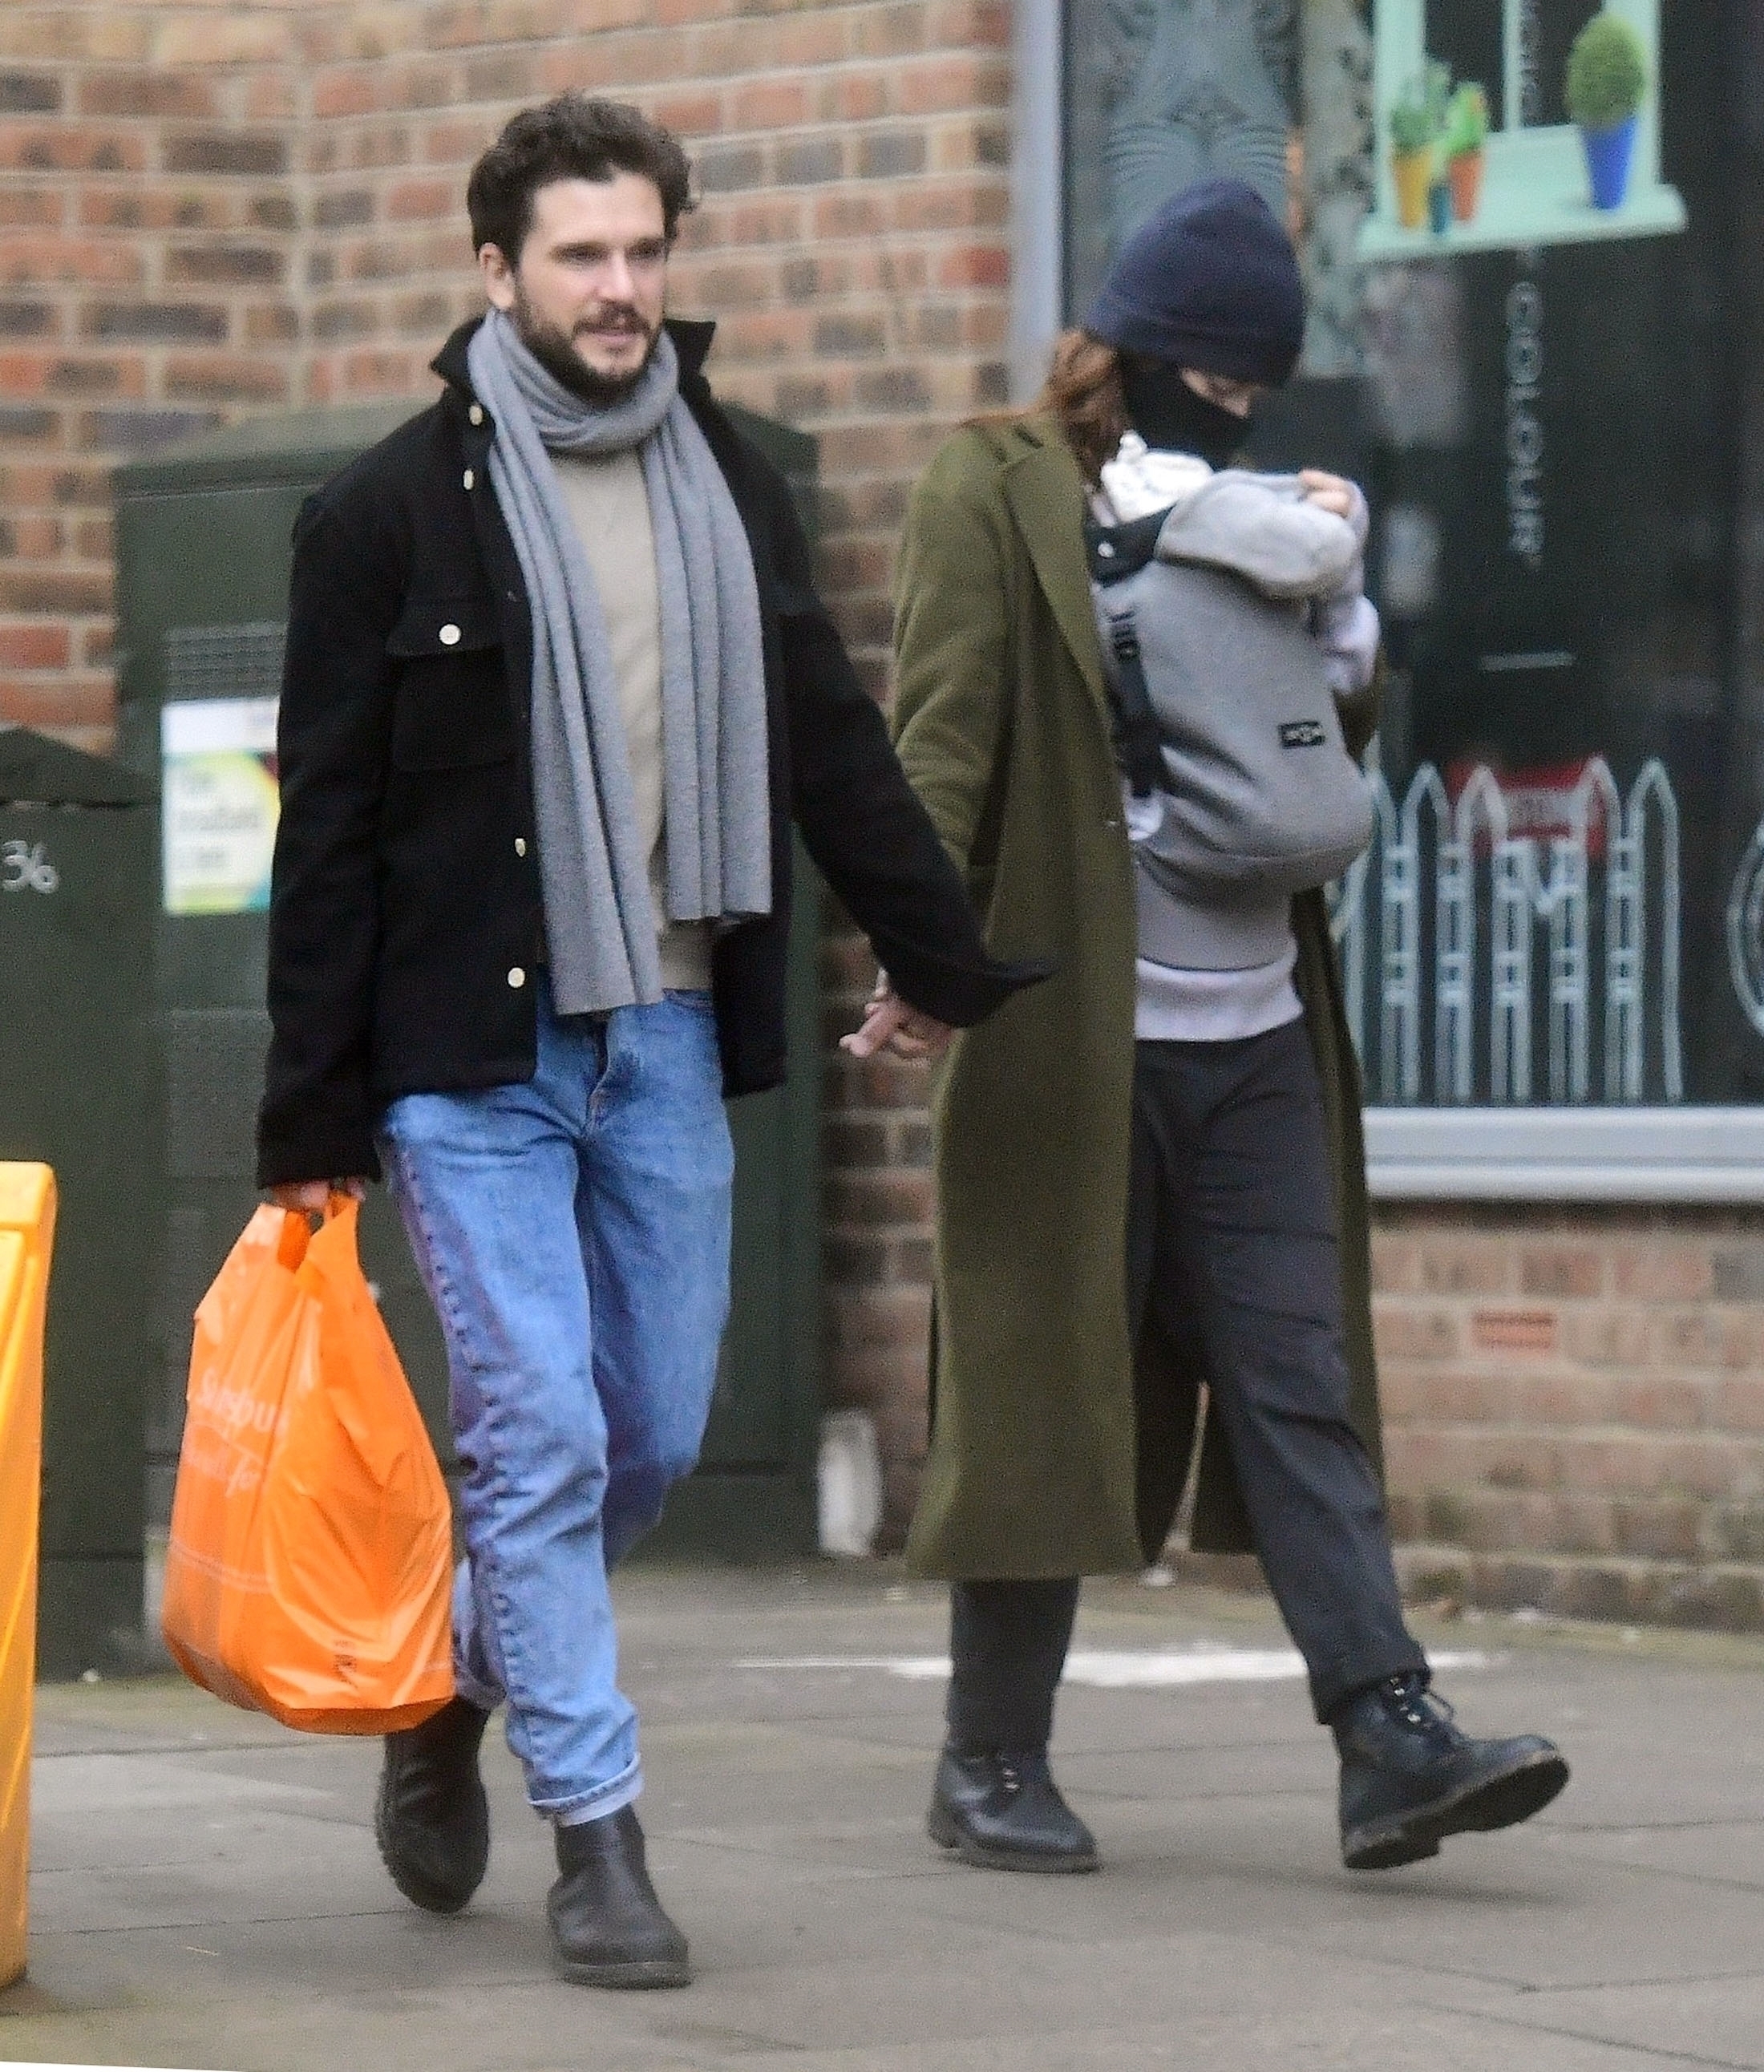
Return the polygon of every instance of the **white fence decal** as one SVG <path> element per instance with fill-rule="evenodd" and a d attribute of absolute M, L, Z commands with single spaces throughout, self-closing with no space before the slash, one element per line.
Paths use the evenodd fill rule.
<path fill-rule="evenodd" d="M 1604 758 L 1594 757 L 1563 803 L 1565 831 L 1515 835 L 1499 779 L 1487 767 L 1475 768 L 1454 800 L 1435 767 L 1418 768 L 1399 808 L 1381 771 L 1368 767 L 1376 814 L 1373 841 L 1334 891 L 1333 914 L 1355 1042 L 1364 1058 L 1368 1015 L 1375 997 L 1378 1042 L 1367 1097 L 1381 1104 L 1638 1104 L 1652 1096 L 1675 1104 L 1684 1098 L 1680 1011 L 1680 902 L 1679 811 L 1668 775 L 1658 758 L 1646 763 L 1624 800 Z M 1540 925 L 1546 939 L 1547 1087 L 1534 1087 L 1536 969 Z M 1602 985 L 1593 970 L 1593 881 L 1602 871 Z M 1488 1002 L 1483 1072 L 1478 1073 L 1478 1009 L 1480 988 Z M 1602 989 L 1602 1053 L 1594 1073 L 1594 1008 Z M 1423 1041 L 1431 1018 L 1431 1085 L 1423 1082 Z M 1433 948 L 1430 1004 L 1423 966 L 1429 939 Z M 1650 1049 L 1658 1059 L 1655 1092 L 1647 1085 Z M 1478 885 L 1486 875 L 1487 917 L 1478 913 Z"/>

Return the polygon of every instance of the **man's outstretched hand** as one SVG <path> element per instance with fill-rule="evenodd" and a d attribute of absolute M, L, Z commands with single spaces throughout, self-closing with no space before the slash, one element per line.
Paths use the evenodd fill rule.
<path fill-rule="evenodd" d="M 934 1060 L 944 1054 L 955 1034 L 952 1027 L 911 1006 L 895 993 L 884 973 L 866 1005 L 864 1021 L 859 1030 L 840 1039 L 840 1048 L 856 1059 L 865 1059 L 882 1052 L 907 1061 Z"/>
<path fill-rule="evenodd" d="M 359 1201 L 365 1198 L 367 1182 L 361 1178 L 347 1177 L 331 1181 L 321 1180 L 281 1184 L 268 1190 L 271 1203 L 282 1210 L 314 1215 L 323 1214 L 333 1194 L 346 1194 Z"/>

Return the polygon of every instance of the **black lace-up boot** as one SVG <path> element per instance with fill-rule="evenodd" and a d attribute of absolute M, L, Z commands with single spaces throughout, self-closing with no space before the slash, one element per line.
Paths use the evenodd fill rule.
<path fill-rule="evenodd" d="M 979 1868 L 1053 1873 L 1087 1872 L 1099 1867 L 1095 1841 L 1088 1827 L 1068 1808 L 1053 1780 L 1046 1752 L 967 1752 L 947 1746 L 940 1758 L 927 1830 L 935 1843 Z"/>
<path fill-rule="evenodd" d="M 451 1914 L 465 1907 L 484 1877 L 489 1851 L 488 1806 L 478 1768 L 479 1749 L 489 1714 L 457 1696 L 426 1722 L 384 1737 L 384 1755 L 376 1806 L 375 1833 L 381 1857 L 398 1890 L 413 1903 L 437 1914 Z"/>
<path fill-rule="evenodd" d="M 1450 1707 L 1429 1693 L 1424 1677 L 1412 1673 L 1388 1679 L 1351 1698 L 1330 1720 L 1341 1759 L 1340 1817 L 1343 1860 L 1350 1869 L 1390 1868 L 1437 1855 L 1441 1838 L 1460 1832 L 1499 1829 L 1523 1821 L 1550 1803 L 1568 1782 L 1569 1766 L 1554 1744 L 1537 1735 L 1496 1740 L 1472 1740 L 1454 1725 Z"/>
<path fill-rule="evenodd" d="M 572 1983 L 614 1988 L 683 1988 L 691 1981 L 686 1939 L 661 1906 L 648 1874 L 644 1837 L 635 1810 L 628 1805 L 611 1815 L 556 1830 L 556 1853 L 561 1874 L 551 1889 L 547 1906 L 556 1968 Z"/>

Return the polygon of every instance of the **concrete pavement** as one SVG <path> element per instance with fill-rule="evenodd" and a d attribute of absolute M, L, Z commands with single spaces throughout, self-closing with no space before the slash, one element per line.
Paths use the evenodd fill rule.
<path fill-rule="evenodd" d="M 700 1980 L 687 1992 L 619 1996 L 567 1987 L 549 1975 L 542 1914 L 550 1852 L 498 1737 L 487 1763 L 496 1838 L 485 1889 L 458 1920 L 426 1918 L 397 1897 L 376 1862 L 369 1823 L 376 1745 L 298 1737 L 167 1679 L 43 1690 L 38 1715 L 31 1973 L 0 2000 L 0 2060 L 224 2068 L 228 2072 L 1099 2072 L 1170 2065 L 1204 2072 L 1419 2066 L 1429 2072 L 1622 2072 L 1655 2066 L 1764 2067 L 1764 1642 L 1485 1621 L 1421 1624 L 1430 1647 L 1485 1658 L 1440 1678 L 1471 1730 L 1542 1729 L 1564 1742 L 1577 1771 L 1568 1794 L 1534 1824 L 1504 1836 L 1461 1838 L 1431 1865 L 1351 1878 L 1335 1854 L 1333 1754 L 1279 1655 L 1284 1638 L 1261 1600 L 1114 1584 L 1088 1591 L 1076 1683 L 1062 1696 L 1058 1773 L 1105 1852 L 1101 1876 L 1058 1880 L 980 1873 L 936 1858 L 921 1828 L 941 1693 L 934 1671 L 944 1639 L 940 1593 L 863 1565 L 764 1573 L 635 1569 L 619 1584 L 627 1683 L 645 1716 L 646 1821 L 660 1889 L 692 1938 Z"/>

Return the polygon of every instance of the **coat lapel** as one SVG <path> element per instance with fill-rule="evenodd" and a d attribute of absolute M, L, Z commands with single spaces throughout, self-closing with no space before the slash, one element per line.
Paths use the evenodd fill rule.
<path fill-rule="evenodd" d="M 1025 541 L 1038 581 L 1068 649 L 1100 709 L 1107 711 L 1107 697 L 1081 532 L 1085 495 L 1079 471 L 1063 441 L 1035 424 L 1035 439 L 1004 473 L 1005 491 L 1014 521 Z"/>

